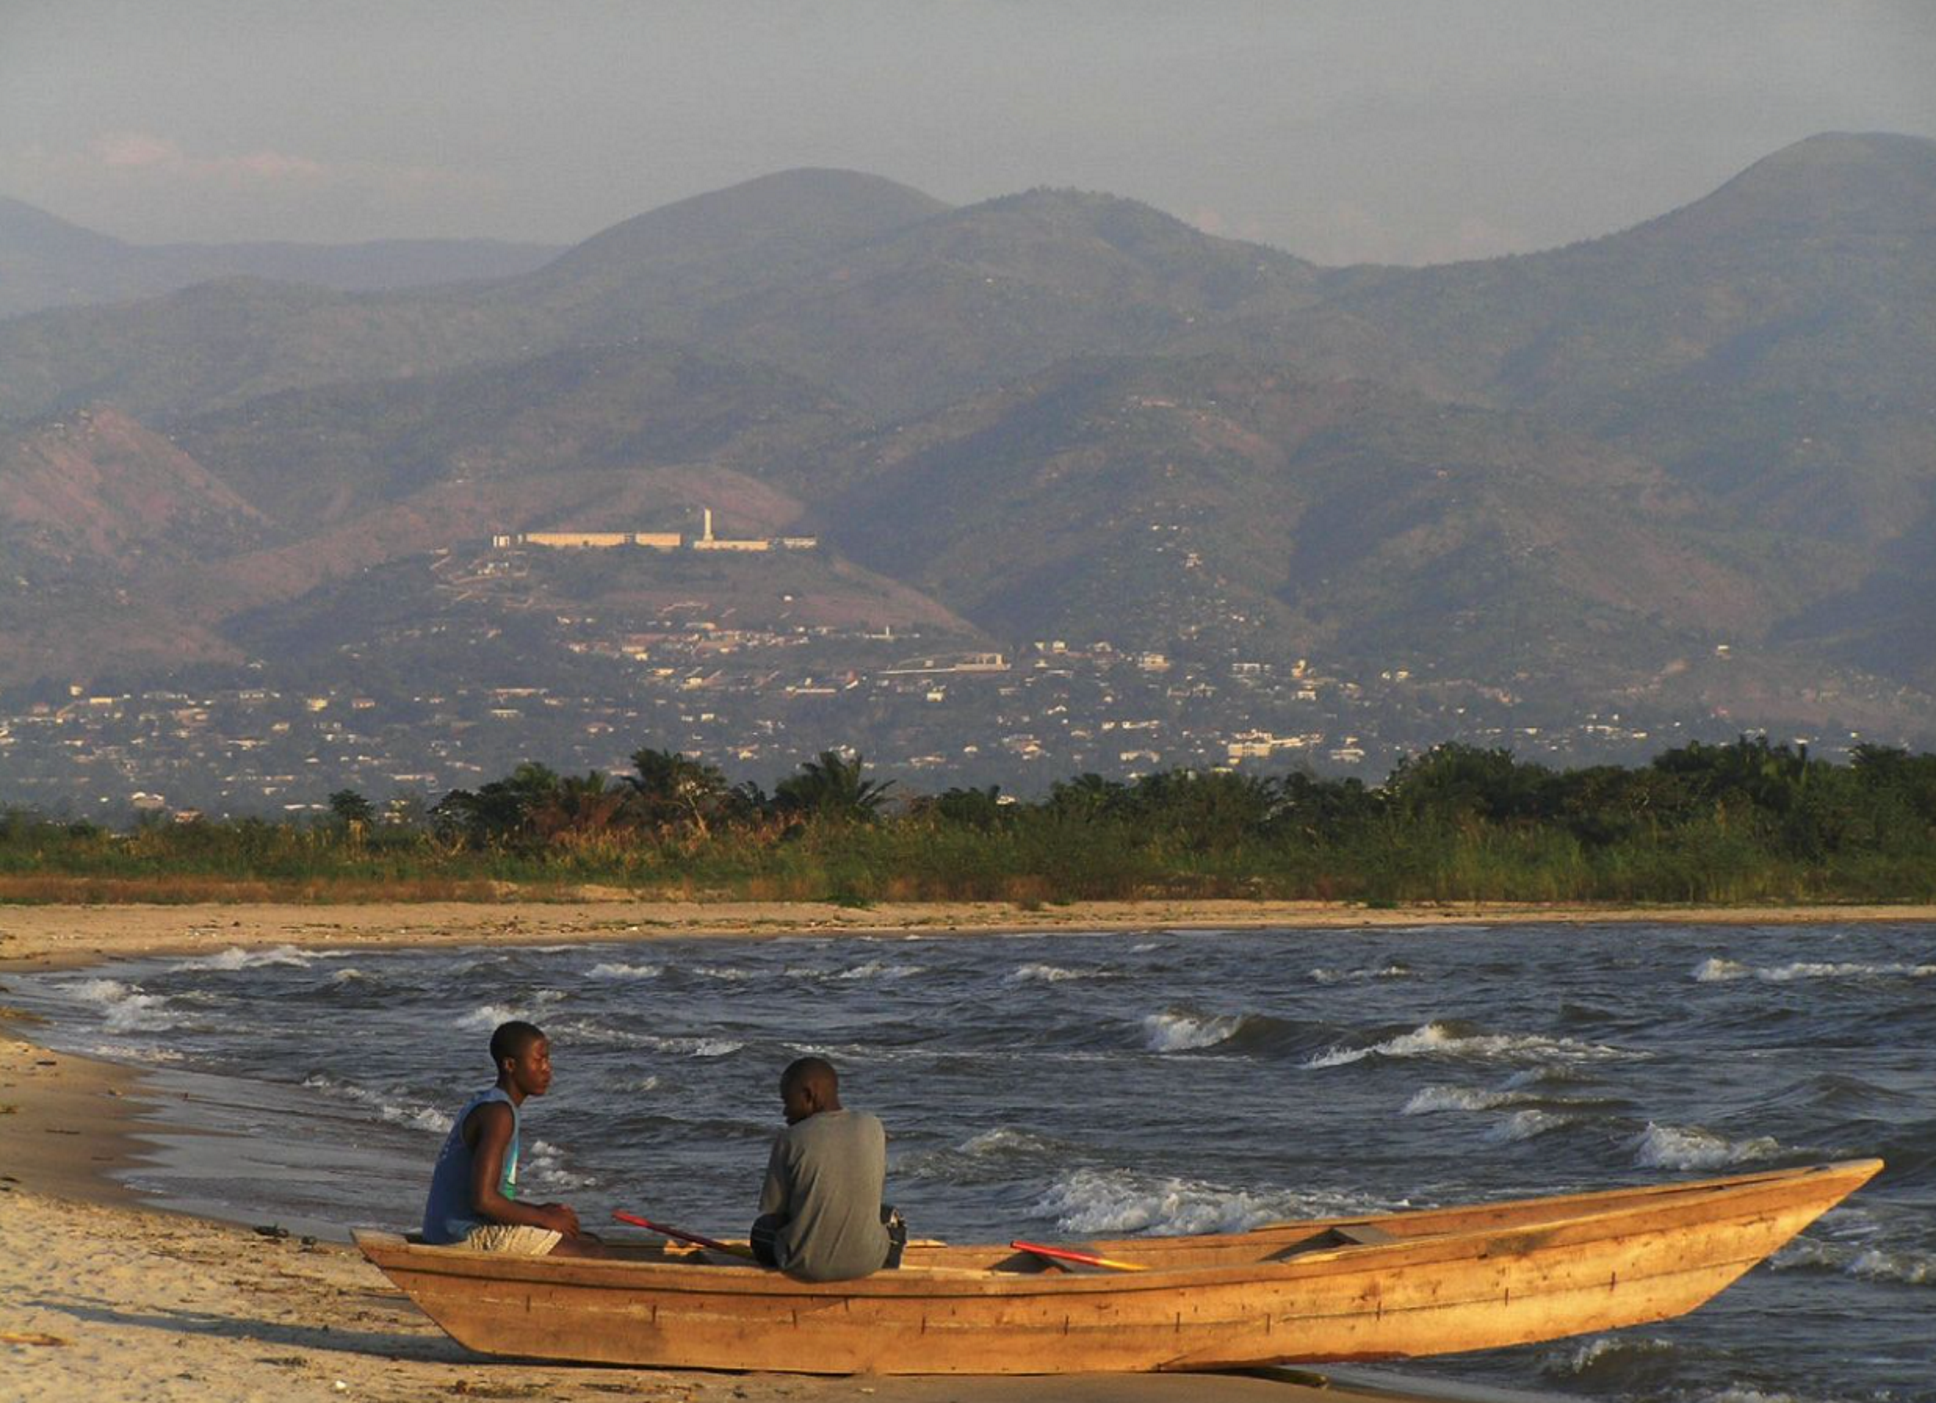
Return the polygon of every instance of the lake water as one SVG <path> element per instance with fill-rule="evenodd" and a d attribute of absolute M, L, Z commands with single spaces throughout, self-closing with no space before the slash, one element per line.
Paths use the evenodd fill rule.
<path fill-rule="evenodd" d="M 590 1227 L 620 1207 L 713 1234 L 744 1233 L 778 1117 L 777 1073 L 791 1057 L 817 1051 L 841 1067 L 847 1104 L 878 1112 L 890 1128 L 890 1190 L 917 1234 L 971 1241 L 1237 1230 L 1264 1221 L 1597 1188 L 1844 1158 L 1883 1156 L 1890 1168 L 1768 1263 L 1691 1317 L 1611 1335 L 1406 1366 L 1418 1373 L 1604 1398 L 1719 1403 L 1936 1402 L 1936 925 L 1815 925 L 1805 927 L 1555 926 L 686 941 L 396 952 L 247 951 L 11 979 L 9 999 L 55 1017 L 49 1042 L 150 1068 L 172 1114 L 234 1137 L 176 1137 L 132 1181 L 174 1203 L 255 1223 L 414 1226 L 436 1146 L 462 1096 L 490 1081 L 487 1035 L 502 1018 L 531 1017 L 552 1035 L 554 1091 L 526 1106 L 526 1197 L 570 1200 Z"/>

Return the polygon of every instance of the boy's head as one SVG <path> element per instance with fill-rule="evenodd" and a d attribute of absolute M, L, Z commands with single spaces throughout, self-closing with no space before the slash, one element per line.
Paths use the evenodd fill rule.
<path fill-rule="evenodd" d="M 521 1098 L 546 1094 L 552 1079 L 548 1039 L 540 1028 L 528 1022 L 514 1020 L 498 1025 L 490 1039 L 490 1052 L 497 1070 L 497 1083 Z"/>
<path fill-rule="evenodd" d="M 823 1058 L 811 1056 L 798 1059 L 788 1065 L 781 1077 L 780 1088 L 785 1118 L 789 1125 L 796 1124 L 819 1112 L 840 1109 L 837 1074 L 832 1064 Z"/>

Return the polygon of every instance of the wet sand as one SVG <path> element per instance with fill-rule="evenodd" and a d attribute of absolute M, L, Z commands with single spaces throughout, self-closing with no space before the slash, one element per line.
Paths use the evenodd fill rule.
<path fill-rule="evenodd" d="M 1199 902 L 1053 906 L 1027 911 L 1008 906 L 694 905 L 601 900 L 537 905 L 0 907 L 0 1372 L 10 1399 L 148 1400 L 473 1397 L 558 1399 L 803 1400 L 871 1398 L 879 1403 L 1013 1403 L 1275 1399 L 1365 1403 L 1423 1396 L 1399 1379 L 1366 1390 L 1336 1384 L 1319 1392 L 1290 1376 L 1104 1376 L 1001 1379 L 822 1378 L 549 1366 L 481 1359 L 449 1341 L 354 1250 L 156 1210 L 139 1202 L 109 1175 L 140 1161 L 142 1119 L 166 1115 L 135 1071 L 45 1050 L 30 1020 L 6 1017 L 6 973 L 152 954 L 218 951 L 233 947 L 553 943 L 728 935 L 1308 926 L 1443 927 L 1509 921 L 1703 921 L 1759 924 L 1803 920 L 1934 920 L 1936 909 L 1900 907 L 1703 911 L 1452 907 L 1381 910 L 1285 903 Z"/>

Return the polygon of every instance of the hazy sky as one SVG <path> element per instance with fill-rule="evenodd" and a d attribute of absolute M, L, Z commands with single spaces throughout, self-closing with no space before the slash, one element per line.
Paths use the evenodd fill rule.
<path fill-rule="evenodd" d="M 1431 261 L 1548 246 L 1622 227 L 1698 197 L 1764 154 L 1820 130 L 1889 130 L 1936 137 L 1936 3 L 1563 0 L 817 0 L 528 0 L 0 0 L 0 192 L 135 242 L 469 235 L 568 243 L 651 207 L 789 166 L 839 166 L 882 174 L 959 203 L 1038 185 L 1079 186 L 1139 198 L 1215 232 L 1263 240 L 1322 261 Z"/>

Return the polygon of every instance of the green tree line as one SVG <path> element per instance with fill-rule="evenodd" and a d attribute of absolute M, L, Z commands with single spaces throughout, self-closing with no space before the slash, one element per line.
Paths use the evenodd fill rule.
<path fill-rule="evenodd" d="M 1048 902 L 1168 897 L 1346 900 L 1382 904 L 1440 901 L 1704 903 L 1936 900 L 1936 755 L 1865 745 L 1840 764 L 1755 736 L 1726 744 L 1687 744 L 1636 767 L 1557 768 L 1518 759 L 1510 751 L 1447 743 L 1401 763 L 1382 785 L 1296 772 L 1274 775 L 1173 770 L 1125 782 L 1087 774 L 1055 783 L 1039 798 L 1013 799 L 990 786 L 919 795 L 870 777 L 861 755 L 826 750 L 768 791 L 675 750 L 639 749 L 625 775 L 562 775 L 536 762 L 414 812 L 340 790 L 322 819 L 146 822 L 123 832 L 10 812 L 0 819 L 0 898 L 465 896 L 501 892 L 508 881 L 526 896 L 607 883 L 650 897 L 816 900 L 861 904 L 892 900 Z"/>

